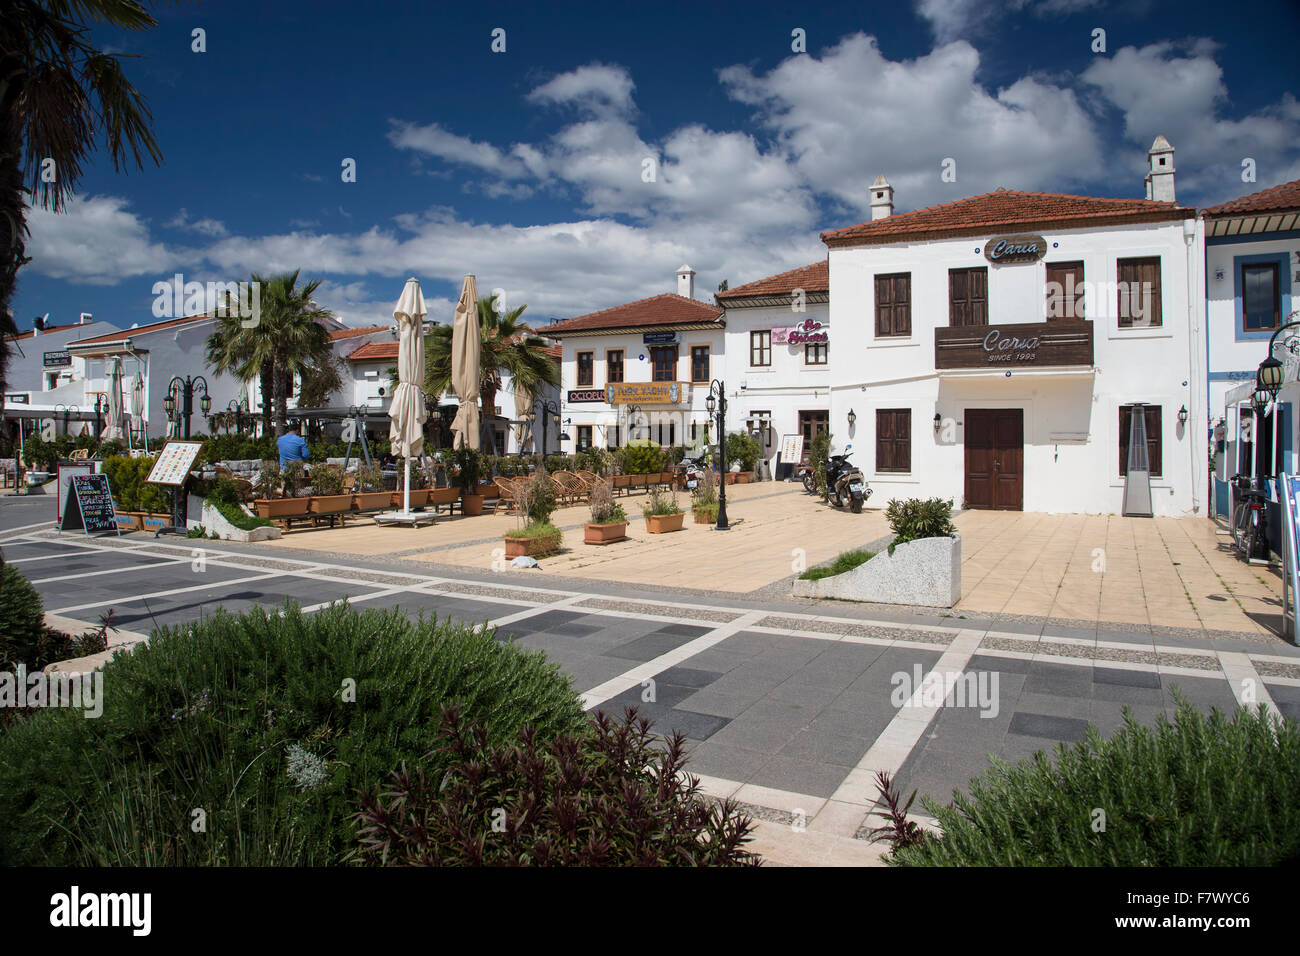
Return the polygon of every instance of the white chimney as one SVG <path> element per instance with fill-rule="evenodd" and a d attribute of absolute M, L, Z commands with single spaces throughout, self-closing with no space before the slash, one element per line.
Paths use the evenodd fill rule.
<path fill-rule="evenodd" d="M 879 174 L 871 187 L 871 207 L 872 221 L 887 218 L 892 214 L 894 206 L 893 199 L 893 188 L 887 181 L 884 175 Z"/>
<path fill-rule="evenodd" d="M 1148 153 L 1149 170 L 1145 178 L 1146 196 L 1148 200 L 1167 202 L 1175 202 L 1175 191 L 1173 154 L 1174 149 L 1163 135 L 1158 135 Z"/>
<path fill-rule="evenodd" d="M 88 324 L 93 321 L 93 315 L 90 313 L 81 312 L 79 318 L 79 325 L 83 325 Z"/>
<path fill-rule="evenodd" d="M 677 294 L 684 297 L 694 299 L 694 282 L 695 272 L 689 265 L 685 264 L 677 270 Z"/>

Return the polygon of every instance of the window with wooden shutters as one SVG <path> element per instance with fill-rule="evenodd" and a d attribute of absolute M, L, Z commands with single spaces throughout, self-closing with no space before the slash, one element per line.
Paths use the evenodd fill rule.
<path fill-rule="evenodd" d="M 828 364 L 828 342 L 811 342 L 805 344 L 805 365 L 824 365 Z"/>
<path fill-rule="evenodd" d="M 677 346 L 663 346 L 650 348 L 653 367 L 652 376 L 652 381 L 675 381 L 678 353 Z"/>
<path fill-rule="evenodd" d="M 691 381 L 697 383 L 708 382 L 710 378 L 710 346 L 691 346 Z"/>
<path fill-rule="evenodd" d="M 988 325 L 987 280 L 987 267 L 974 268 L 949 270 L 950 298 L 950 326 Z"/>
<path fill-rule="evenodd" d="M 911 278 L 910 273 L 875 275 L 875 295 L 876 317 L 875 333 L 877 337 L 911 336 L 910 292 Z"/>
<path fill-rule="evenodd" d="M 910 431 L 911 409 L 878 409 L 876 413 L 876 472 L 910 472 Z"/>
<path fill-rule="evenodd" d="M 594 352 L 579 352 L 576 357 L 577 361 L 577 383 L 579 387 L 585 386 L 589 387 L 593 385 L 594 367 Z"/>
<path fill-rule="evenodd" d="M 622 350 L 608 350 L 606 354 L 606 382 L 622 383 L 624 379 L 624 354 Z"/>
<path fill-rule="evenodd" d="M 1145 416 L 1145 427 L 1147 438 L 1150 474 L 1157 477 L 1162 475 L 1162 448 L 1161 435 L 1162 407 L 1154 405 L 1143 405 Z M 1119 475 L 1123 477 L 1127 470 L 1129 447 L 1133 409 L 1138 406 L 1124 405 L 1119 407 Z"/>
<path fill-rule="evenodd" d="M 1119 328 L 1137 328 L 1160 327 L 1162 323 L 1161 280 L 1160 257 L 1117 259 L 1117 312 Z"/>
<path fill-rule="evenodd" d="M 1084 263 L 1080 260 L 1074 262 L 1046 263 L 1046 317 L 1047 321 L 1080 320 L 1085 319 L 1084 283 Z"/>
<path fill-rule="evenodd" d="M 750 335 L 751 349 L 750 365 L 756 367 L 765 367 L 771 365 L 771 330 L 762 330 L 760 331 L 751 331 Z"/>

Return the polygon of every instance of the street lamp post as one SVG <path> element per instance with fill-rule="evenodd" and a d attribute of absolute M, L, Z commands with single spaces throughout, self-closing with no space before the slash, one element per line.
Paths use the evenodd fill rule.
<path fill-rule="evenodd" d="M 236 433 L 242 434 L 243 417 L 250 410 L 246 399 L 232 399 L 228 404 L 227 411 L 233 414 Z"/>
<path fill-rule="evenodd" d="M 721 380 L 713 380 L 710 384 L 706 405 L 711 418 L 716 414 L 720 464 L 719 499 L 719 508 L 715 530 L 730 530 L 726 512 L 726 486 L 727 466 L 725 440 L 725 425 L 727 402 L 725 391 L 725 383 Z"/>
<path fill-rule="evenodd" d="M 542 442 L 539 453 L 539 467 L 544 468 L 546 455 L 549 449 L 548 438 L 549 424 L 553 417 L 558 428 L 560 425 L 560 408 L 556 402 L 539 398 L 535 402 L 535 406 L 541 408 Z M 535 421 L 536 415 L 531 416 Z"/>
<path fill-rule="evenodd" d="M 208 385 L 203 375 L 182 378 L 176 375 L 169 383 L 166 397 L 163 403 L 166 414 L 174 422 L 183 419 L 183 439 L 188 440 L 191 435 L 190 427 L 193 410 L 193 398 L 195 388 L 201 386 L 200 405 L 201 412 L 206 418 L 211 410 L 212 403 L 208 391 Z"/>
<path fill-rule="evenodd" d="M 103 393 L 95 393 L 95 402 L 94 407 L 96 428 L 95 435 L 96 439 L 101 439 L 103 427 L 102 421 L 104 413 L 107 408 L 107 395 Z"/>

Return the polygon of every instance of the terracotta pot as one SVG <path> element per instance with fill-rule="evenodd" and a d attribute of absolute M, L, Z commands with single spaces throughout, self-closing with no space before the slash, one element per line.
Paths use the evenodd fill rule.
<path fill-rule="evenodd" d="M 589 523 L 584 525 L 584 543 L 589 544 L 601 545 L 616 542 L 626 539 L 627 521 L 596 524 Z"/>
<path fill-rule="evenodd" d="M 694 524 L 703 524 L 707 525 L 716 523 L 716 515 L 710 516 L 707 511 L 697 510 L 693 510 L 694 520 Z"/>
<path fill-rule="evenodd" d="M 298 498 L 258 499 L 253 502 L 259 517 L 269 519 L 300 516 L 308 513 L 310 499 L 306 497 Z"/>
<path fill-rule="evenodd" d="M 725 479 L 725 483 L 729 485 L 735 484 L 737 480 L 738 473 L 728 472 Z"/>
<path fill-rule="evenodd" d="M 410 504 L 411 508 L 424 507 L 429 503 L 430 490 L 426 488 L 418 489 L 412 488 L 410 492 Z M 404 507 L 404 491 L 400 489 L 389 493 L 391 507 L 400 508 Z"/>
<path fill-rule="evenodd" d="M 753 477 L 753 473 L 743 471 L 738 473 L 736 479 L 736 483 L 743 484 L 752 482 Z"/>
<path fill-rule="evenodd" d="M 562 539 L 562 533 L 533 537 L 513 537 L 508 535 L 504 536 L 506 557 L 511 558 L 520 556 L 545 557 L 559 552 Z"/>
<path fill-rule="evenodd" d="M 343 494 L 342 495 L 312 496 L 308 500 L 310 514 L 331 514 L 352 511 L 352 494 Z"/>
<path fill-rule="evenodd" d="M 391 504 L 391 493 L 387 491 L 379 491 L 377 492 L 359 492 L 352 495 L 353 502 L 352 507 L 357 510 L 372 510 L 386 508 Z"/>
<path fill-rule="evenodd" d="M 685 516 L 684 511 L 675 514 L 663 515 L 647 515 L 645 519 L 648 532 L 654 534 L 665 533 L 682 530 Z"/>
<path fill-rule="evenodd" d="M 460 497 L 462 505 L 462 513 L 466 516 L 477 516 L 482 514 L 484 498 L 482 495 L 462 493 Z"/>

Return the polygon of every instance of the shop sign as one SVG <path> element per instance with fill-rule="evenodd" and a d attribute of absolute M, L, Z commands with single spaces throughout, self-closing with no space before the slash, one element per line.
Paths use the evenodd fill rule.
<path fill-rule="evenodd" d="M 71 357 L 69 352 L 65 350 L 51 351 L 44 352 L 43 363 L 45 368 L 66 367 L 71 367 Z"/>
<path fill-rule="evenodd" d="M 1087 365 L 1093 365 L 1093 323 L 1082 320 L 1065 320 L 1042 323 L 1023 323 L 988 326 L 939 327 L 935 329 L 935 368 L 939 369 Z"/>
<path fill-rule="evenodd" d="M 609 383 L 605 389 L 605 401 L 612 405 L 622 404 L 651 405 L 675 405 L 680 403 L 685 392 L 681 382 L 642 382 L 640 383 Z"/>
<path fill-rule="evenodd" d="M 676 332 L 670 331 L 662 331 L 660 332 L 649 332 L 643 333 L 643 344 L 675 344 L 678 340 L 678 336 Z"/>
<path fill-rule="evenodd" d="M 1037 262 L 1045 256 L 1047 251 L 1046 239 L 1038 235 L 1027 234 L 992 238 L 984 246 L 984 256 L 989 262 L 997 264 Z"/>
<path fill-rule="evenodd" d="M 772 344 L 784 344 L 793 345 L 809 343 L 826 343 L 829 339 L 829 325 L 815 319 L 808 319 L 796 326 L 772 328 L 771 333 Z"/>
<path fill-rule="evenodd" d="M 571 404 L 604 402 L 606 399 L 606 392 L 602 389 L 581 389 L 567 391 L 567 403 Z"/>

